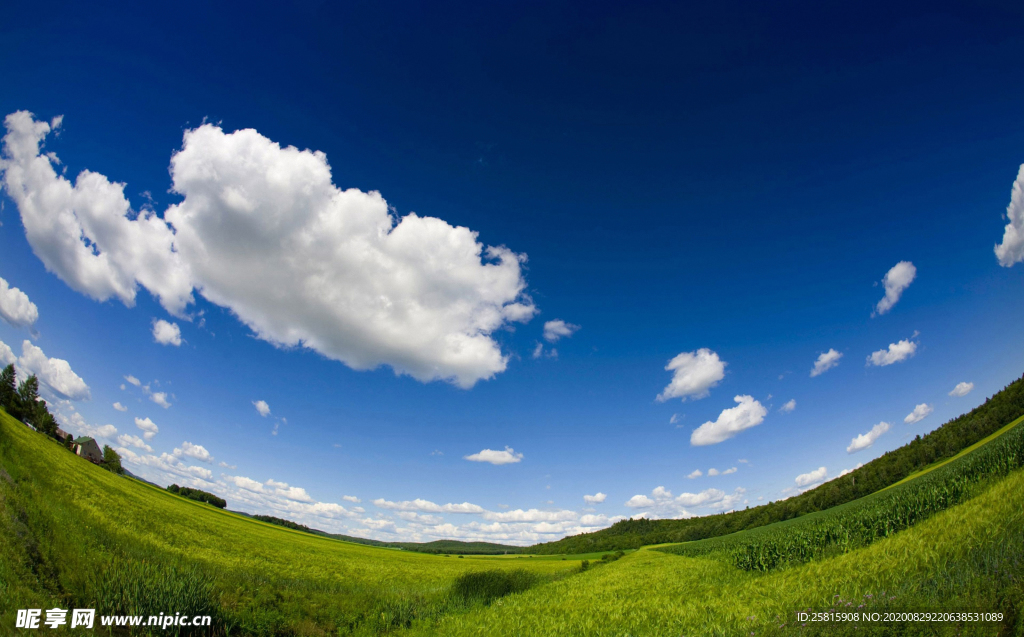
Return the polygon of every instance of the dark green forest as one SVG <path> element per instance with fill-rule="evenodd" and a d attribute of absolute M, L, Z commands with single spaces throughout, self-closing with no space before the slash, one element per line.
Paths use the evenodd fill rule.
<path fill-rule="evenodd" d="M 186 487 L 181 487 L 175 483 L 166 488 L 167 491 L 179 495 L 183 497 L 201 502 L 207 503 L 219 508 L 226 508 L 226 500 L 211 493 L 198 489 Z"/>

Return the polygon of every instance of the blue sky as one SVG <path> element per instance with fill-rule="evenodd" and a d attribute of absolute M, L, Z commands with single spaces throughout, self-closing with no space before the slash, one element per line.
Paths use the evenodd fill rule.
<path fill-rule="evenodd" d="M 7 118 L 0 234 L 0 338 L 23 373 L 37 372 L 66 427 L 125 450 L 126 467 L 161 484 L 193 484 L 225 496 L 231 508 L 276 514 L 328 530 L 389 539 L 461 538 L 530 543 L 605 526 L 620 517 L 701 515 L 785 497 L 890 450 L 975 406 L 1021 374 L 1024 265 L 1023 84 L 1024 12 L 1013 6 L 866 6 L 739 3 L 709 7 L 598 4 L 434 5 L 309 2 L 288 11 L 183 5 L 169 11 L 127 5 L 94 12 L 71 5 L 13 5 L 0 30 L 0 109 Z M 812 377 L 816 359 L 832 349 L 834 366 Z M 949 395 L 960 382 L 974 384 L 966 395 Z M 887 287 L 896 303 L 879 312 Z"/>

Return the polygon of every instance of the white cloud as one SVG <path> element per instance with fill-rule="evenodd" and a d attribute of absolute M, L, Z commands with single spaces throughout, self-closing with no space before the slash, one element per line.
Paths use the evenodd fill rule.
<path fill-rule="evenodd" d="M 124 412 L 128 411 L 128 408 L 120 403 L 121 402 L 114 402 L 113 405 L 114 409 L 120 412 Z"/>
<path fill-rule="evenodd" d="M 901 261 L 895 265 L 887 272 L 882 281 L 885 291 L 885 296 L 876 304 L 875 313 L 879 315 L 887 313 L 899 300 L 902 294 L 913 281 L 916 275 L 916 268 L 910 261 Z"/>
<path fill-rule="evenodd" d="M 74 184 L 54 171 L 54 154 L 40 154 L 40 145 L 48 134 L 59 126 L 59 122 L 36 122 L 30 113 L 21 111 L 6 116 L 7 133 L 3 139 L 3 187 L 18 206 L 29 243 L 46 268 L 74 289 L 99 301 L 116 297 L 128 306 L 133 306 L 139 283 L 156 296 L 168 311 L 179 315 L 192 298 L 187 266 L 173 249 L 174 233 L 154 212 L 147 210 L 133 212 L 123 193 L 124 185 L 110 182 L 105 176 L 86 170 L 79 174 Z"/>
<path fill-rule="evenodd" d="M 23 291 L 15 287 L 11 287 L 5 279 L 0 278 L 0 317 L 12 326 L 20 328 L 25 327 L 30 328 L 38 318 L 38 310 L 36 306 Z"/>
<path fill-rule="evenodd" d="M 571 337 L 574 333 L 580 329 L 579 325 L 570 324 L 560 319 L 545 322 L 543 329 L 543 336 L 547 341 L 552 343 L 556 342 L 563 337 Z"/>
<path fill-rule="evenodd" d="M 795 399 L 791 399 L 779 408 L 779 412 L 784 413 L 789 413 L 794 411 L 796 407 L 796 403 Z"/>
<path fill-rule="evenodd" d="M 727 475 L 735 473 L 738 471 L 738 467 L 732 467 L 724 471 L 720 474 L 723 475 Z"/>
<path fill-rule="evenodd" d="M 0 341 L 0 364 L 6 366 L 17 362 L 17 358 L 11 348 L 4 342 Z"/>
<path fill-rule="evenodd" d="M 847 453 L 854 453 L 862 450 L 871 447 L 876 440 L 890 429 L 890 425 L 883 421 L 875 425 L 869 432 L 859 435 L 851 440 L 851 444 L 847 448 Z"/>
<path fill-rule="evenodd" d="M 994 247 L 999 264 L 1004 267 L 1010 267 L 1016 263 L 1024 261 L 1024 164 L 1022 164 L 1012 188 L 1011 199 L 1006 212 L 1007 223 L 1005 227 L 1002 242 Z"/>
<path fill-rule="evenodd" d="M 538 341 L 532 353 L 532 359 L 539 359 L 543 355 L 544 349 L 544 345 Z"/>
<path fill-rule="evenodd" d="M 164 212 L 164 219 L 144 209 L 134 218 L 121 186 L 96 173 L 82 172 L 74 186 L 54 172 L 50 157 L 39 154 L 39 146 L 52 127 L 21 111 L 6 118 L 4 187 L 19 207 L 29 241 L 46 266 L 75 289 L 101 300 L 116 296 L 130 306 L 138 284 L 153 292 L 170 312 L 180 316 L 191 301 L 193 288 L 213 303 L 229 309 L 260 338 L 280 347 L 305 346 L 360 371 L 388 365 L 421 381 L 446 380 L 466 389 L 505 370 L 509 360 L 491 334 L 509 323 L 529 321 L 537 310 L 524 291 L 523 256 L 503 247 L 484 246 L 472 230 L 413 213 L 401 218 L 393 216 L 381 194 L 335 187 L 325 154 L 282 147 L 251 129 L 228 133 L 209 123 L 184 133 L 182 149 L 171 157 L 172 191 L 183 198 Z"/>
<path fill-rule="evenodd" d="M 849 474 L 865 465 L 862 463 L 858 463 L 855 467 L 843 470 L 839 473 L 837 477 L 842 477 Z"/>
<path fill-rule="evenodd" d="M 137 378 L 131 375 L 124 376 L 126 381 L 133 385 L 137 387 L 141 386 L 141 381 Z"/>
<path fill-rule="evenodd" d="M 593 495 L 584 495 L 583 497 L 584 501 L 588 504 L 595 504 L 602 503 L 606 500 L 607 494 L 600 492 Z"/>
<path fill-rule="evenodd" d="M 80 436 L 88 436 L 98 439 L 112 439 L 118 434 L 118 430 L 112 424 L 108 424 L 99 426 L 89 424 L 84 419 L 68 402 L 64 402 L 60 407 L 67 408 L 68 412 L 60 414 L 64 422 L 64 428 L 68 431 L 76 434 Z"/>
<path fill-rule="evenodd" d="M 258 412 L 262 417 L 268 416 L 271 412 L 270 408 L 267 402 L 263 400 L 258 400 L 253 402 L 253 404 Z"/>
<path fill-rule="evenodd" d="M 625 504 L 625 506 L 633 508 L 643 508 L 650 507 L 655 505 L 655 501 L 647 496 L 639 494 L 631 497 Z"/>
<path fill-rule="evenodd" d="M 965 396 L 973 390 L 974 386 L 974 382 L 960 382 L 949 392 L 949 396 L 957 397 L 961 397 Z"/>
<path fill-rule="evenodd" d="M 145 450 L 147 452 L 152 453 L 153 451 L 152 447 L 144 442 L 142 439 L 136 436 L 128 434 L 122 434 L 117 437 L 117 443 L 124 447 L 133 447 Z"/>
<path fill-rule="evenodd" d="M 744 430 L 759 425 L 767 414 L 767 410 L 750 395 L 739 395 L 734 397 L 737 406 L 723 410 L 715 421 L 707 421 L 691 433 L 691 445 L 702 446 L 720 443 L 734 436 Z"/>
<path fill-rule="evenodd" d="M 675 413 L 671 416 L 670 420 L 670 424 L 675 424 L 679 422 L 681 418 L 679 414 Z"/>
<path fill-rule="evenodd" d="M 665 369 L 673 372 L 673 378 L 667 387 L 657 396 L 657 400 L 661 402 L 674 398 L 680 398 L 685 401 L 687 397 L 695 399 L 703 398 L 709 395 L 709 390 L 724 378 L 726 362 L 720 360 L 718 354 L 707 348 L 702 348 L 694 352 L 683 352 L 670 360 Z"/>
<path fill-rule="evenodd" d="M 629 499 L 624 505 L 630 508 L 639 509 L 648 509 L 642 516 L 652 518 L 666 517 L 677 518 L 693 517 L 686 507 L 705 507 L 715 510 L 726 510 L 732 508 L 740 499 L 745 492 L 744 488 L 737 488 L 733 494 L 727 495 L 724 491 L 717 489 L 708 489 L 699 493 L 683 493 L 676 497 L 669 490 L 659 486 L 652 491 L 650 496 L 638 494 Z"/>
<path fill-rule="evenodd" d="M 430 501 L 422 499 L 418 499 L 407 501 L 393 502 L 380 498 L 373 501 L 374 506 L 383 509 L 402 511 L 416 511 L 434 513 L 480 514 L 485 512 L 484 508 L 478 505 L 466 502 L 459 504 L 448 503 L 444 505 L 440 505 Z"/>
<path fill-rule="evenodd" d="M 510 447 L 506 446 L 504 450 L 500 451 L 485 449 L 477 453 L 465 456 L 464 459 L 475 462 L 484 462 L 496 465 L 501 465 L 520 462 L 524 456 L 522 453 L 517 453 Z"/>
<path fill-rule="evenodd" d="M 810 377 L 816 377 L 832 368 L 837 366 L 843 355 L 842 353 L 830 348 L 827 352 L 821 353 L 816 360 L 814 365 L 810 373 Z"/>
<path fill-rule="evenodd" d="M 552 522 L 574 520 L 579 516 L 576 512 L 569 510 L 561 510 L 547 511 L 535 509 L 524 510 L 520 509 L 501 512 L 486 511 L 482 513 L 483 518 L 490 521 L 509 522 Z"/>
<path fill-rule="evenodd" d="M 707 473 L 707 475 L 711 477 L 717 476 L 721 473 L 715 468 L 710 468 Z"/>
<path fill-rule="evenodd" d="M 171 406 L 167 399 L 167 394 L 164 392 L 154 392 L 149 395 L 150 400 L 156 404 L 166 409 Z"/>
<path fill-rule="evenodd" d="M 172 453 L 175 457 L 189 457 L 203 462 L 210 463 L 215 459 L 210 454 L 207 449 L 201 445 L 193 444 L 185 440 L 180 448 L 175 448 Z"/>
<path fill-rule="evenodd" d="M 815 470 L 810 472 L 798 475 L 795 479 L 796 487 L 804 487 L 824 481 L 827 476 L 827 468 L 823 466 Z"/>
<path fill-rule="evenodd" d="M 358 503 L 362 502 L 361 501 L 358 497 L 349 495 L 348 495 L 341 496 L 343 500 L 358 504 Z"/>
<path fill-rule="evenodd" d="M 176 323 L 172 323 L 162 319 L 153 321 L 152 334 L 156 343 L 166 345 L 180 346 L 182 342 L 180 328 Z"/>
<path fill-rule="evenodd" d="M 924 403 L 917 405 L 912 412 L 905 417 L 904 422 L 907 424 L 911 424 L 919 422 L 932 413 L 934 410 L 932 406 Z"/>
<path fill-rule="evenodd" d="M 158 426 L 148 417 L 144 419 L 137 417 L 134 420 L 136 426 L 144 432 L 143 437 L 147 440 L 151 440 L 159 431 Z"/>
<path fill-rule="evenodd" d="M 19 371 L 23 371 L 26 375 L 36 374 L 42 388 L 50 391 L 55 397 L 70 400 L 88 400 L 91 396 L 89 387 L 82 378 L 75 374 L 66 360 L 54 358 L 48 358 L 40 348 L 25 340 L 22 345 L 22 355 L 18 360 Z"/>
<path fill-rule="evenodd" d="M 694 479 L 703 476 L 703 472 L 699 469 L 694 470 L 694 471 L 687 475 L 688 480 L 689 479 Z"/>
<path fill-rule="evenodd" d="M 917 343 L 907 338 L 896 343 L 889 344 L 888 350 L 884 349 L 873 352 L 867 359 L 868 363 L 875 366 L 887 366 L 892 364 L 901 362 L 911 357 L 915 354 L 917 347 Z"/>

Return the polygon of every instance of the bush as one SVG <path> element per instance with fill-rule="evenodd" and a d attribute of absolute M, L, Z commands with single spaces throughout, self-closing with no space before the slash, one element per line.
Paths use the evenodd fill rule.
<path fill-rule="evenodd" d="M 468 605 L 477 602 L 488 604 L 494 600 L 510 594 L 522 592 L 530 588 L 537 580 L 537 576 L 524 569 L 514 569 L 510 570 L 492 570 L 467 573 L 459 576 L 455 581 L 452 588 L 452 597 Z"/>

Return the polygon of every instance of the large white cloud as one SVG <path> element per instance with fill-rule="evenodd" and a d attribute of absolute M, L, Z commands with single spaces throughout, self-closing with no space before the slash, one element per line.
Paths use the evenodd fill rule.
<path fill-rule="evenodd" d="M 25 340 L 22 345 L 22 356 L 17 360 L 18 370 L 26 375 L 36 375 L 44 392 L 48 392 L 58 399 L 77 400 L 86 400 L 91 397 L 90 390 L 85 381 L 74 372 L 66 360 L 47 357 L 42 349 Z"/>
<path fill-rule="evenodd" d="M 888 348 L 873 352 L 867 359 L 868 363 L 875 366 L 886 366 L 905 361 L 916 353 L 917 346 L 916 342 L 908 339 L 904 339 L 896 343 L 891 343 Z"/>
<path fill-rule="evenodd" d="M 629 508 L 646 510 L 644 517 L 659 518 L 684 518 L 694 516 L 687 508 L 697 508 L 702 507 L 714 510 L 727 510 L 733 508 L 742 498 L 746 491 L 742 488 L 737 488 L 731 495 L 721 490 L 712 488 L 696 493 L 683 493 L 678 496 L 673 496 L 672 492 L 662 486 L 654 488 L 649 496 L 641 494 L 635 495 L 624 504 Z"/>
<path fill-rule="evenodd" d="M 1024 164 L 1022 164 L 1012 188 L 1011 199 L 1006 212 L 1007 223 L 1005 227 L 1002 242 L 996 245 L 994 250 L 1000 265 L 1004 267 L 1009 267 L 1024 260 Z"/>
<path fill-rule="evenodd" d="M 138 284 L 158 296 L 168 312 L 183 314 L 195 289 L 212 302 L 228 308 L 260 338 L 279 346 L 305 346 L 360 371 L 384 365 L 422 381 L 444 379 L 466 389 L 505 370 L 509 360 L 491 334 L 511 322 L 530 320 L 536 311 L 525 291 L 521 265 L 525 257 L 504 247 L 483 246 L 473 231 L 431 217 L 393 216 L 380 193 L 336 188 L 324 153 L 284 148 L 251 129 L 228 133 L 208 123 L 185 133 L 182 149 L 171 158 L 172 189 L 184 199 L 166 210 L 163 219 L 148 210 L 134 214 L 123 194 L 124 185 L 111 183 L 106 177 L 85 170 L 73 185 L 54 171 L 51 156 L 40 154 L 40 144 L 53 127 L 21 111 L 6 117 L 4 187 L 19 207 L 31 245 L 44 264 L 74 288 L 99 300 L 115 297 L 132 305 Z"/>
<path fill-rule="evenodd" d="M 865 434 L 861 434 L 851 440 L 851 444 L 847 448 L 847 453 L 854 453 L 862 450 L 871 447 L 876 440 L 882 435 L 889 431 L 890 427 L 889 423 L 882 421 L 872 427 L 872 429 Z"/>
<path fill-rule="evenodd" d="M 497 450 L 485 449 L 477 453 L 465 456 L 464 459 L 475 462 L 483 462 L 495 465 L 501 465 L 521 462 L 524 456 L 523 453 L 516 453 L 513 448 L 506 446 L 504 450 Z"/>
<path fill-rule="evenodd" d="M 59 118 L 50 123 L 35 121 L 30 112 L 20 111 L 6 116 L 7 132 L 3 140 L 3 158 L 0 162 L 5 190 L 18 206 L 29 243 L 46 268 L 74 289 L 99 301 L 117 298 L 130 307 L 134 305 L 137 288 L 140 284 L 158 297 L 165 308 L 174 313 L 181 313 L 192 299 L 192 288 L 187 267 L 173 249 L 174 233 L 153 211 L 133 211 L 123 193 L 124 184 L 113 183 L 104 176 L 87 170 L 80 173 L 73 184 L 54 170 L 55 155 L 40 153 L 40 146 L 47 135 L 61 124 Z"/>
<path fill-rule="evenodd" d="M 702 348 L 692 352 L 683 352 L 670 360 L 665 369 L 673 372 L 672 380 L 666 388 L 657 396 L 657 400 L 661 402 L 674 398 L 680 398 L 685 401 L 687 397 L 698 399 L 703 398 L 709 395 L 709 390 L 724 378 L 726 362 L 720 360 L 717 353 L 707 348 Z"/>
<path fill-rule="evenodd" d="M 902 294 L 913 281 L 916 275 L 916 268 L 910 261 L 901 261 L 892 267 L 885 275 L 882 282 L 885 290 L 885 296 L 876 304 L 875 313 L 879 315 L 887 313 L 899 300 Z"/>
<path fill-rule="evenodd" d="M 11 287 L 5 279 L 0 278 L 0 317 L 14 327 L 31 327 L 38 318 L 38 310 L 36 306 L 23 291 L 15 287 Z"/>
<path fill-rule="evenodd" d="M 400 511 L 415 511 L 433 513 L 464 513 L 469 514 L 478 513 L 482 513 L 486 510 L 478 505 L 466 502 L 459 504 L 450 503 L 442 505 L 423 499 L 418 499 L 407 501 L 393 502 L 381 498 L 373 501 L 373 504 L 379 508 Z"/>
<path fill-rule="evenodd" d="M 192 443 L 188 441 L 184 441 L 181 447 L 174 449 L 172 453 L 175 457 L 187 457 L 207 463 L 212 463 L 214 458 L 204 446 Z"/>
<path fill-rule="evenodd" d="M 904 422 L 907 424 L 911 424 L 919 422 L 932 413 L 934 409 L 931 405 L 924 403 L 915 406 L 914 410 L 904 418 Z"/>
<path fill-rule="evenodd" d="M 816 360 L 810 374 L 812 378 L 820 375 L 832 368 L 837 366 L 843 354 L 831 348 L 826 352 L 821 353 Z"/>
<path fill-rule="evenodd" d="M 17 358 L 11 348 L 4 342 L 0 341 L 0 364 L 6 366 L 17 362 Z"/>
<path fill-rule="evenodd" d="M 720 443 L 734 436 L 744 430 L 759 425 L 767 414 L 767 409 L 750 395 L 741 395 L 733 397 L 738 406 L 723 410 L 715 421 L 707 421 L 691 433 L 691 444 L 695 446 L 702 446 Z"/>
<path fill-rule="evenodd" d="M 974 382 L 960 382 L 949 392 L 949 396 L 957 397 L 961 397 L 965 396 L 973 390 L 974 386 Z"/>

